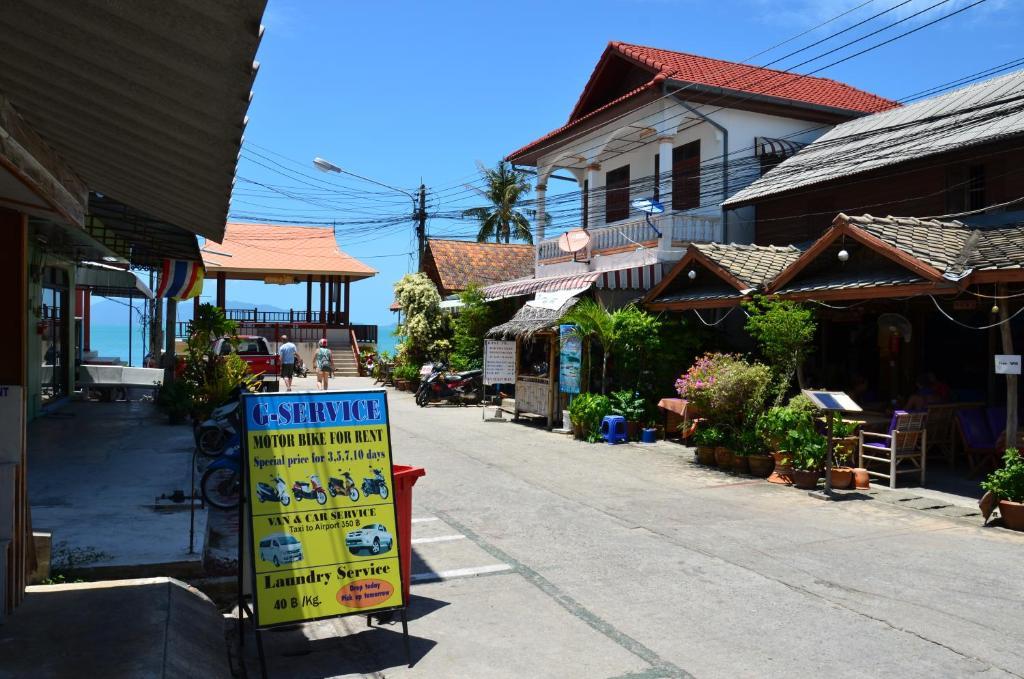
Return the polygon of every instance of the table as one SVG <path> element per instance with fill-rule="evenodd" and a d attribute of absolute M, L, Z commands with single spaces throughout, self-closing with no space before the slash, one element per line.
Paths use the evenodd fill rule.
<path fill-rule="evenodd" d="M 670 430 L 674 434 L 678 434 L 678 427 L 685 421 L 698 416 L 695 408 L 690 405 L 687 400 L 679 398 L 663 398 L 658 403 L 658 408 L 664 411 L 665 438 L 669 438 Z"/>

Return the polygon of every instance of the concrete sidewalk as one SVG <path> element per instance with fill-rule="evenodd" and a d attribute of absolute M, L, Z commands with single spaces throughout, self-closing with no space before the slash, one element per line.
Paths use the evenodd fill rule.
<path fill-rule="evenodd" d="M 134 679 L 189 679 L 193 678 L 226 679 L 230 677 L 223 619 L 209 599 L 196 590 L 176 580 L 165 578 L 29 587 L 26 599 L 13 618 L 0 628 L 0 679 L 31 677 L 40 679 L 78 677 L 130 677 Z"/>
<path fill-rule="evenodd" d="M 28 477 L 33 529 L 53 533 L 53 569 L 92 579 L 165 575 L 184 578 L 201 573 L 206 512 L 196 508 L 194 553 L 189 554 L 190 503 L 157 499 L 178 490 L 191 493 L 191 470 L 194 442 L 189 425 L 170 426 L 165 416 L 150 402 L 120 402 L 104 403 L 76 401 L 53 414 L 33 421 L 28 430 Z"/>

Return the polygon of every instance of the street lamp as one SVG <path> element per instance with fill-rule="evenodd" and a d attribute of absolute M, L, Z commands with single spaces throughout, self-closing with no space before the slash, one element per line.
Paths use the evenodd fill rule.
<path fill-rule="evenodd" d="M 404 194 L 412 200 L 413 206 L 412 218 L 416 223 L 416 231 L 418 242 L 418 257 L 421 271 L 425 244 L 426 213 L 425 208 L 425 187 L 422 183 L 419 188 L 418 205 L 416 196 L 405 190 L 353 172 L 343 169 L 339 166 L 321 157 L 314 157 L 313 162 L 314 167 L 323 172 L 328 173 L 345 174 L 370 183 Z"/>

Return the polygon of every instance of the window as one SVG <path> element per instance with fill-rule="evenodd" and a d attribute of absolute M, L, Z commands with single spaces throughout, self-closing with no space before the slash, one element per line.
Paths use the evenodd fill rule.
<path fill-rule="evenodd" d="M 946 212 L 953 213 L 983 209 L 986 204 L 986 186 L 985 167 L 982 163 L 973 165 L 962 165 L 950 167 L 946 174 Z"/>
<path fill-rule="evenodd" d="M 653 197 L 655 201 L 660 200 L 660 184 L 661 180 L 660 175 L 660 154 L 656 152 L 654 158 L 654 178 Z"/>
<path fill-rule="evenodd" d="M 673 210 L 684 210 L 700 207 L 700 141 L 696 140 L 673 149 L 673 160 L 672 175 L 673 179 L 672 206 Z"/>
<path fill-rule="evenodd" d="M 629 165 L 606 172 L 606 209 L 605 222 L 609 223 L 625 219 L 629 216 Z"/>

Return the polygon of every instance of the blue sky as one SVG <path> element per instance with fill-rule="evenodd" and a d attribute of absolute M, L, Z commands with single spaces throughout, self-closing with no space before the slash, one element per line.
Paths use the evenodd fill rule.
<path fill-rule="evenodd" d="M 865 0 L 632 0 L 579 2 L 345 2 L 310 0 L 270 0 L 264 20 L 266 31 L 258 56 L 260 66 L 231 213 L 265 218 L 332 221 L 395 220 L 411 211 L 410 199 L 367 183 L 315 172 L 310 160 L 319 155 L 349 170 L 414 192 L 422 179 L 431 191 L 431 210 L 449 210 L 477 203 L 463 183 L 474 180 L 477 160 L 491 165 L 510 151 L 563 124 L 608 40 L 618 40 L 740 61 L 860 4 Z M 989 0 L 954 17 L 820 74 L 894 99 L 1024 56 L 1024 2 Z M 341 226 L 340 246 L 380 270 L 376 278 L 352 284 L 353 322 L 390 324 L 391 285 L 415 265 L 413 227 L 409 221 L 385 225 Z M 303 287 L 228 281 L 228 299 L 287 307 L 304 305 Z M 903 0 L 873 0 L 844 18 L 750 62 L 759 66 Z M 883 18 L 774 66 L 783 68 L 941 1 L 911 0 Z M 820 62 L 825 63 L 971 4 L 975 0 L 949 0 L 931 11 Z M 470 238 L 476 233 L 472 223 L 433 219 L 427 227 L 433 235 Z"/>

